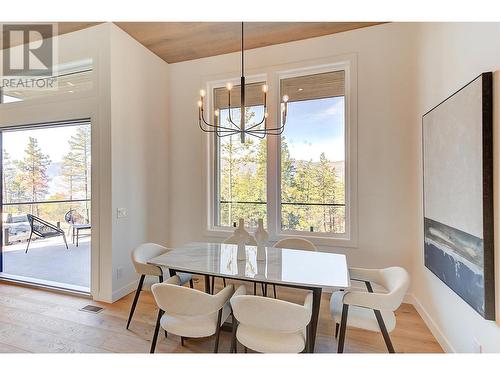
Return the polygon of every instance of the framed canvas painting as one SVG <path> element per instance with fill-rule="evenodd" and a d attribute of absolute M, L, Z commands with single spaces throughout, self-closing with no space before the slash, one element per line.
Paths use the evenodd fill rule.
<path fill-rule="evenodd" d="M 495 320 L 495 298 L 493 232 L 493 126 L 492 72 L 482 74 L 423 115 L 422 124 L 423 155 L 424 255 L 425 266 L 483 317 L 490 320 Z"/>

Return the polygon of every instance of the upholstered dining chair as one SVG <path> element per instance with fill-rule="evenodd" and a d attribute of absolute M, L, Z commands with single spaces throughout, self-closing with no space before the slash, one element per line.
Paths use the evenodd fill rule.
<path fill-rule="evenodd" d="M 388 350 L 391 354 L 395 352 L 389 333 L 395 328 L 396 322 L 394 311 L 398 309 L 401 304 L 409 286 L 410 280 L 408 272 L 402 267 L 391 267 L 383 269 L 367 269 L 353 268 L 349 269 L 351 280 L 360 281 L 365 283 L 367 291 L 340 291 L 333 293 L 330 302 L 331 314 L 336 324 L 335 337 L 338 337 L 337 352 L 343 353 L 347 325 L 372 331 L 381 332 Z M 387 292 L 373 292 L 372 282 L 384 288 Z"/>
<path fill-rule="evenodd" d="M 131 256 L 134 267 L 137 273 L 141 275 L 131 308 L 126 328 L 128 329 L 132 319 L 141 291 L 149 289 L 154 282 L 163 282 L 164 274 L 169 275 L 168 270 L 146 263 L 151 259 L 161 255 L 168 251 L 168 249 L 160 245 L 152 243 L 143 243 L 133 250 Z M 183 273 L 179 273 L 181 284 L 190 283 L 190 287 L 193 288 L 192 274 Z"/>
<path fill-rule="evenodd" d="M 231 347 L 231 352 L 237 352 L 237 342 L 243 345 L 246 353 L 248 348 L 259 353 L 299 353 L 305 351 L 308 347 L 308 326 L 311 320 L 313 292 L 307 294 L 303 305 L 260 296 L 247 295 L 243 284 L 236 291 L 230 301 L 233 314 L 233 335 Z"/>
<path fill-rule="evenodd" d="M 163 283 L 154 284 L 151 289 L 155 300 L 159 308 L 158 318 L 151 346 L 151 353 L 154 353 L 160 325 L 166 332 L 172 333 L 181 337 L 181 343 L 183 346 L 185 337 L 194 338 L 208 337 L 215 335 L 214 353 L 218 352 L 219 339 L 221 326 L 226 320 L 231 312 L 229 300 L 233 293 L 234 289 L 232 284 L 227 286 L 215 295 L 210 294 L 194 289 L 185 288 L 180 286 L 181 280 L 176 274 Z"/>
<path fill-rule="evenodd" d="M 297 237 L 289 237 L 278 241 L 272 246 L 275 248 L 282 248 L 302 250 L 317 251 L 316 246 L 310 241 L 306 239 Z M 276 284 L 273 284 L 273 292 L 274 298 L 277 298 Z"/>
<path fill-rule="evenodd" d="M 310 241 L 306 239 L 297 237 L 289 237 L 281 240 L 277 242 L 272 246 L 275 248 L 280 248 L 297 249 L 302 250 L 317 251 L 317 249 L 315 245 Z"/>

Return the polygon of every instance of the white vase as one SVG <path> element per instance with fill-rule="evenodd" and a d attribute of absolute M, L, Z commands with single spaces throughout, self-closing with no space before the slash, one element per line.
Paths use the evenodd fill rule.
<path fill-rule="evenodd" d="M 254 233 L 254 237 L 258 245 L 263 245 L 264 247 L 267 243 L 269 237 L 268 232 L 264 229 L 263 220 L 264 219 L 258 219 L 258 225 L 256 230 Z"/>
<path fill-rule="evenodd" d="M 239 224 L 237 228 L 235 229 L 234 234 L 235 239 L 238 247 L 237 252 L 237 260 L 245 260 L 246 258 L 246 246 L 245 246 L 250 236 L 250 234 L 245 230 L 244 225 L 244 219 L 239 219 Z"/>
<path fill-rule="evenodd" d="M 241 242 L 237 244 L 237 259 L 238 261 L 247 259 L 246 258 L 246 247 L 244 242 Z"/>

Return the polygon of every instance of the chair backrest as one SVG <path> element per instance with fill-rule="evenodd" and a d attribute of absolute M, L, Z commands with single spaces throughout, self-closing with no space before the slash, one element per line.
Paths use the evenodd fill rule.
<path fill-rule="evenodd" d="M 84 224 L 86 220 L 85 220 L 84 216 L 79 213 L 76 209 L 71 209 L 65 214 L 64 218 L 66 223 L 71 224 Z"/>
<path fill-rule="evenodd" d="M 235 318 L 242 324 L 270 331 L 286 333 L 292 333 L 297 332 L 305 328 L 309 323 L 311 319 L 312 303 L 312 293 L 308 293 L 304 305 L 297 304 L 286 301 L 259 296 L 247 295 L 237 295 L 231 298 L 230 302 Z"/>
<path fill-rule="evenodd" d="M 381 310 L 388 310 L 395 311 L 401 304 L 410 284 L 410 278 L 408 273 L 403 267 L 390 267 L 385 269 L 375 270 L 371 270 L 376 272 L 371 279 L 383 287 L 387 291 L 384 293 L 373 293 L 357 291 L 347 292 L 344 296 L 344 303 Z"/>
<path fill-rule="evenodd" d="M 39 236 L 43 238 L 47 238 L 57 236 L 64 234 L 64 231 L 56 226 L 36 216 L 31 214 L 27 214 L 28 221 L 30 225 L 32 232 Z"/>
<path fill-rule="evenodd" d="M 388 267 L 390 268 L 381 269 L 381 279 L 380 283 L 388 292 L 387 296 L 391 299 L 388 302 L 394 306 L 394 310 L 400 306 L 409 287 L 410 282 L 410 278 L 408 272 L 404 268 L 400 267 Z"/>
<path fill-rule="evenodd" d="M 236 235 L 232 235 L 225 240 L 224 241 L 225 244 L 238 244 L 239 237 Z M 252 235 L 249 235 L 245 241 L 245 243 L 246 245 L 257 246 L 257 243 L 255 239 Z"/>
<path fill-rule="evenodd" d="M 177 275 L 170 278 L 163 283 L 153 284 L 151 288 L 152 293 L 159 308 L 168 314 L 190 316 L 199 316 L 212 314 L 221 309 L 233 293 L 234 288 L 232 283 L 215 295 L 208 294 L 198 290 L 180 286 L 180 280 Z"/>
<path fill-rule="evenodd" d="M 272 246 L 275 248 L 282 248 L 295 249 L 302 250 L 317 251 L 317 249 L 315 245 L 310 241 L 306 239 L 297 237 L 288 237 L 290 238 L 286 238 L 279 241 Z"/>
<path fill-rule="evenodd" d="M 135 269 L 138 274 L 150 275 L 154 276 L 158 276 L 162 275 L 162 270 L 158 267 L 153 265 L 147 264 L 147 261 L 164 253 L 169 250 L 163 246 L 157 244 L 151 243 L 145 243 L 140 245 L 133 250 L 131 254 L 131 258 Z"/>

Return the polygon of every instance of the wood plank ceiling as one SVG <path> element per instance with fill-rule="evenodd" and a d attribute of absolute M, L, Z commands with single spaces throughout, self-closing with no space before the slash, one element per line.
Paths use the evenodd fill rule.
<path fill-rule="evenodd" d="M 239 51 L 241 47 L 241 24 L 237 22 L 116 22 L 117 25 L 143 45 L 168 63 L 174 63 Z M 245 49 L 250 49 L 338 33 L 379 24 L 382 22 L 247 22 L 245 26 Z M 79 30 L 99 24 L 99 22 L 59 22 L 58 27 L 58 34 L 63 34 Z"/>

